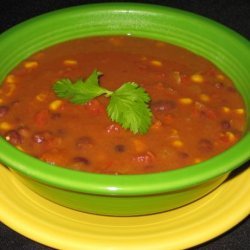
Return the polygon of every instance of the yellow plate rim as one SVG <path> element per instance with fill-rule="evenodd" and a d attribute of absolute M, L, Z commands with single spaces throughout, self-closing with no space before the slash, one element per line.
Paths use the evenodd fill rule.
<path fill-rule="evenodd" d="M 9 227 L 21 234 L 33 240 L 48 246 L 59 249 L 83 249 L 94 249 L 107 250 L 111 248 L 118 250 L 124 250 L 128 248 L 132 250 L 171 249 L 184 249 L 198 245 L 218 236 L 230 229 L 250 214 L 250 210 L 249 196 L 250 192 L 250 168 L 245 169 L 232 178 L 223 183 L 220 187 L 201 199 L 186 206 L 163 213 L 148 216 L 128 217 L 113 217 L 93 215 L 72 210 L 53 203 L 34 193 L 16 179 L 12 173 L 6 168 L 0 165 L 0 177 L 2 181 L 0 183 L 0 220 Z"/>

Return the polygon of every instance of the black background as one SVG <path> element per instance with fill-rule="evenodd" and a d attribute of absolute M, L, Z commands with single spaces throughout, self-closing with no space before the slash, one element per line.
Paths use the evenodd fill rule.
<path fill-rule="evenodd" d="M 140 1 L 99 1 L 69 0 L 65 1 L 61 0 L 25 0 L 21 1 L 5 0 L 0 0 L 0 33 L 23 21 L 33 17 L 50 11 L 72 6 L 91 3 L 106 2 L 127 2 L 150 3 L 178 8 L 196 13 L 212 19 L 225 25 L 244 36 L 245 38 L 250 39 L 250 1 L 246 0 L 180 0 L 152 1 L 148 0 Z M 213 240 L 191 249 L 204 250 L 245 250 L 250 249 L 250 219 L 248 218 L 234 228 Z M 52 249 L 32 241 L 22 236 L 0 223 L 0 250 L 47 250 Z"/>

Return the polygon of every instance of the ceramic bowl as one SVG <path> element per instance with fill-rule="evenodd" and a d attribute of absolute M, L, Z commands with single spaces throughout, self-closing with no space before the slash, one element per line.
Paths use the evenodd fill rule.
<path fill-rule="evenodd" d="M 188 49 L 206 58 L 214 63 L 232 79 L 245 100 L 247 110 L 249 114 L 250 105 L 250 71 L 249 42 L 236 33 L 221 25 L 205 18 L 187 12 L 160 6 L 126 3 L 111 3 L 107 4 L 93 4 L 64 9 L 46 14 L 27 21 L 0 35 L 0 82 L 19 63 L 34 53 L 51 45 L 76 38 L 83 37 L 105 35 L 127 35 L 150 38 L 175 44 Z M 54 202 L 70 208 L 85 212 L 103 215 L 122 216 L 127 216 L 151 214 L 176 208 L 194 201 L 210 192 L 221 184 L 227 177 L 229 173 L 250 159 L 250 149 L 249 116 L 246 134 L 237 144 L 218 156 L 204 162 L 177 170 L 151 174 L 140 175 L 120 175 L 120 176 L 80 172 L 50 165 L 23 153 L 7 143 L 4 139 L 0 137 L 0 162 L 11 170 L 13 175 L 33 191 Z"/>

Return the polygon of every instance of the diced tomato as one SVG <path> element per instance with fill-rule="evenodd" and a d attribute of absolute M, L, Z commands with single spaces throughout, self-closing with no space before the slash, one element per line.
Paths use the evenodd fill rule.
<path fill-rule="evenodd" d="M 49 111 L 47 110 L 42 110 L 38 112 L 37 112 L 34 117 L 34 121 L 37 126 L 37 127 L 41 128 L 44 127 L 47 122 L 48 122 L 49 118 Z"/>
<path fill-rule="evenodd" d="M 217 118 L 217 116 L 215 112 L 211 109 L 207 108 L 208 109 L 204 110 L 202 114 L 204 114 L 207 118 L 212 119 L 212 120 Z"/>
<path fill-rule="evenodd" d="M 191 82 L 189 76 L 188 76 L 184 74 L 180 74 L 179 77 L 180 75 L 180 83 L 183 84 L 187 84 Z"/>
<path fill-rule="evenodd" d="M 164 123 L 169 124 L 171 124 L 174 120 L 174 116 L 170 114 L 168 114 L 164 116 Z"/>
<path fill-rule="evenodd" d="M 105 112 L 105 108 L 103 104 L 98 101 L 99 100 L 93 99 L 95 100 L 92 100 L 87 103 L 86 104 L 85 106 L 87 110 L 89 110 L 93 115 L 97 115 L 101 114 Z"/>
<path fill-rule="evenodd" d="M 194 117 L 199 116 L 203 117 L 202 116 L 212 120 L 217 118 L 217 115 L 215 111 L 208 107 L 206 105 L 199 102 L 196 102 L 194 106 L 194 110 L 192 112 L 192 116 Z"/>

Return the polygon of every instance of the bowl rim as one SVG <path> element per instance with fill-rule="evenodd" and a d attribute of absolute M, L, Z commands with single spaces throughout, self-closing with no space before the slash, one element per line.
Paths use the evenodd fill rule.
<path fill-rule="evenodd" d="M 119 195 L 123 196 L 144 195 L 149 195 L 158 193 L 171 192 L 186 188 L 191 188 L 202 183 L 223 175 L 231 171 L 250 159 L 250 152 L 249 148 L 250 142 L 250 133 L 248 129 L 242 139 L 236 144 L 222 153 L 208 160 L 195 165 L 185 167 L 180 169 L 157 173 L 129 175 L 116 175 L 100 174 L 76 171 L 56 166 L 52 166 L 20 151 L 8 143 L 0 136 L 0 160 L 4 164 L 20 174 L 45 184 L 63 189 L 100 195 Z M 52 19 L 57 17 L 57 15 L 68 14 L 75 12 L 79 14 L 80 12 L 84 11 L 89 13 L 104 10 L 109 11 L 126 10 L 138 12 L 148 11 L 158 13 L 170 13 L 179 17 L 192 19 L 201 23 L 205 24 L 216 31 L 223 33 L 224 36 L 237 41 L 249 47 L 248 41 L 226 27 L 216 22 L 201 16 L 185 11 L 163 6 L 159 6 L 151 4 L 127 3 L 101 3 L 97 4 L 88 4 L 81 6 L 72 7 L 50 12 L 31 19 L 20 24 L 14 27 L 0 35 L 0 45 L 3 38 L 6 42 L 14 33 L 21 32 L 34 23 L 47 19 Z"/>

